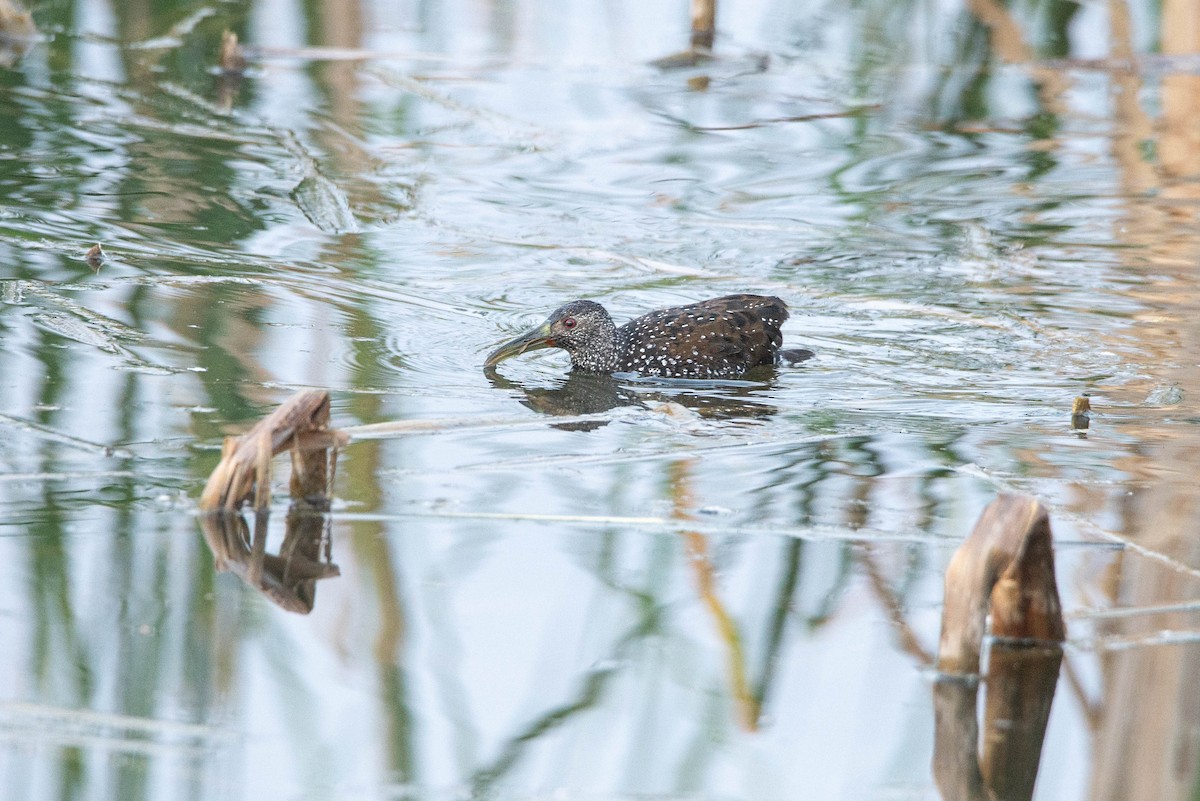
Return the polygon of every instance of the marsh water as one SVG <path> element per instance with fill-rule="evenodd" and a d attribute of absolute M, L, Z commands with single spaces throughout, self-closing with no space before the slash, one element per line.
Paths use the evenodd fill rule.
<path fill-rule="evenodd" d="M 1069 635 L 1037 775 L 1036 799 L 1195 799 L 1200 781 L 1200 416 L 1200 31 L 1196 1 L 852 3 L 721 2 L 715 58 L 686 68 L 653 64 L 688 44 L 686 2 L 61 0 L 31 3 L 37 36 L 18 42 L 0 78 L 0 796 L 12 799 L 935 799 L 933 671 L 945 563 L 997 492 L 1030 492 L 1050 509 Z M 304 555 L 320 576 L 299 593 L 260 592 L 243 565 L 210 549 L 195 504 L 226 435 L 240 433 L 300 388 L 329 388 L 335 426 L 425 420 L 424 430 L 360 435 L 339 456 L 331 509 Z M 570 298 L 599 300 L 618 318 L 737 291 L 777 294 L 792 306 L 784 338 L 817 354 L 810 362 L 731 383 L 602 381 L 571 375 L 561 351 L 531 353 L 484 374 L 484 354 Z M 218 74 L 217 53 L 224 30 L 237 31 L 249 57 L 244 75 Z M 284 548 L 288 484 L 279 477 L 264 548 Z M 1072 424 L 1072 401 L 1087 393 L 1093 410 L 1087 430 Z"/>

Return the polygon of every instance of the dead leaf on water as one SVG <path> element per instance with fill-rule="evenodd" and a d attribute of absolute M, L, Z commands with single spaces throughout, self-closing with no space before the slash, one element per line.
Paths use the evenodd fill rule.
<path fill-rule="evenodd" d="M 291 197 L 305 217 L 316 227 L 326 233 L 337 234 L 361 232 L 361 228 L 345 194 L 337 185 L 321 174 L 315 169 L 311 169 L 291 192 Z"/>
<path fill-rule="evenodd" d="M 1160 385 L 1151 390 L 1144 401 L 1144 405 L 1158 407 L 1178 405 L 1183 402 L 1184 396 L 1184 391 L 1177 385 L 1171 384 L 1169 385 Z"/>
<path fill-rule="evenodd" d="M 303 169 L 303 177 L 289 195 L 308 220 L 321 231 L 332 234 L 357 233 L 362 230 L 345 192 L 334 182 L 322 174 L 318 161 L 292 132 L 287 132 L 282 142 L 300 163 Z"/>
<path fill-rule="evenodd" d="M 100 243 L 96 243 L 85 253 L 85 260 L 92 269 L 98 271 L 103 263 L 105 256 Z"/>
<path fill-rule="evenodd" d="M 72 315 L 59 312 L 38 312 L 30 316 L 31 321 L 40 328 L 67 339 L 113 353 L 118 352 L 119 347 L 115 340 L 106 332 Z"/>

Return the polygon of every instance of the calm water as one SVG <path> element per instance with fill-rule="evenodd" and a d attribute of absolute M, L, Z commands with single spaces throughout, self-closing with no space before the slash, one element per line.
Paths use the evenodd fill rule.
<path fill-rule="evenodd" d="M 19 799 L 796 799 L 935 799 L 932 676 L 918 651 L 936 647 L 944 563 L 998 490 L 1033 492 L 1052 509 L 1070 635 L 1034 794 L 1037 799 L 1193 799 L 1200 784 L 1200 494 L 1197 490 L 1200 326 L 1200 41 L 1193 2 L 896 3 L 826 4 L 731 0 L 720 7 L 717 61 L 681 72 L 649 66 L 687 43 L 687 3 L 495 0 L 491 2 L 63 0 L 33 6 L 39 39 L 0 80 L 0 797 Z M 358 440 L 341 454 L 327 540 L 307 556 L 333 564 L 300 615 L 216 566 L 194 508 L 222 444 L 303 386 L 332 389 L 335 425 L 440 419 L 442 431 Z M 603 301 L 617 318 L 737 290 L 780 294 L 793 308 L 784 336 L 818 358 L 745 385 L 588 384 L 567 376 L 565 355 L 546 350 L 482 372 L 486 352 L 574 296 Z M 252 47 L 245 79 L 219 80 L 212 65 L 225 28 Z M 284 548 L 286 485 L 280 477 L 266 549 Z M 1071 401 L 1088 392 L 1096 412 L 1087 433 L 1071 430 Z M 107 257 L 95 271 L 83 254 L 98 241 Z"/>

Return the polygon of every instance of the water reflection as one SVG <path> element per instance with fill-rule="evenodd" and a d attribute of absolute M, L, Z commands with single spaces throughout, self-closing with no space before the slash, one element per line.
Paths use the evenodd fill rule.
<path fill-rule="evenodd" d="M 762 694 L 754 695 L 749 685 L 746 655 L 738 625 L 722 596 L 719 586 L 717 572 L 712 559 L 709 538 L 697 531 L 685 530 L 679 533 L 684 541 L 686 558 L 691 567 L 697 593 L 710 616 L 724 650 L 730 696 L 736 707 L 736 719 L 746 731 L 757 731 L 762 711 Z M 672 517 L 681 520 L 692 519 L 691 511 L 696 506 L 692 488 L 692 470 L 694 466 L 690 460 L 678 460 L 669 465 L 669 490 L 672 502 Z M 768 657 L 764 664 L 766 673 L 762 678 L 762 685 L 768 685 L 777 663 Z"/>
<path fill-rule="evenodd" d="M 327 529 L 327 515 L 297 503 L 288 511 L 283 539 L 275 553 L 267 553 L 269 512 L 254 513 L 254 535 L 242 513 L 224 512 L 204 514 L 198 519 L 206 541 L 213 554 L 217 572 L 232 572 L 248 586 L 260 592 L 273 603 L 288 611 L 306 614 L 311 612 L 315 603 L 317 581 L 341 575 L 340 570 L 332 561 L 331 544 Z"/>
<path fill-rule="evenodd" d="M 981 682 L 980 677 L 942 676 L 933 683 L 935 741 L 932 770 L 943 801 L 1028 801 L 1032 798 L 1041 760 L 1043 742 L 1062 661 L 1062 648 L 1031 648 L 1027 645 L 997 641 L 992 645 L 987 670 Z M 981 737 L 977 699 L 981 687 L 986 688 Z"/>
<path fill-rule="evenodd" d="M 512 391 L 524 406 L 540 413 L 555 416 L 564 416 L 601 413 L 622 406 L 645 408 L 645 404 L 636 392 L 622 385 L 621 381 L 610 375 L 594 374 L 572 371 L 562 378 L 556 378 L 551 386 L 529 385 L 504 377 L 493 367 L 485 368 L 485 375 L 493 387 Z M 586 427 L 578 430 L 590 430 L 605 423 L 600 421 L 593 423 L 571 424 Z"/>
<path fill-rule="evenodd" d="M 621 407 L 648 408 L 652 405 L 675 404 L 704 418 L 716 420 L 749 420 L 766 418 L 778 412 L 776 407 L 755 396 L 772 394 L 775 370 L 771 368 L 755 370 L 754 381 L 733 381 L 651 380 L 571 371 L 565 377 L 553 379 L 550 386 L 528 383 L 504 377 L 494 368 L 485 368 L 485 375 L 494 388 L 514 391 L 521 404 L 537 412 L 553 416 L 597 414 Z M 591 430 L 604 425 L 604 421 L 563 424 L 574 430 Z"/>

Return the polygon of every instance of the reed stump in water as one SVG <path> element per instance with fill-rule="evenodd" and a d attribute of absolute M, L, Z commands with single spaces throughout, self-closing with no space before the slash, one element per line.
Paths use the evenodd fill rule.
<path fill-rule="evenodd" d="M 336 449 L 345 445 L 349 438 L 329 426 L 330 402 L 328 391 L 307 389 L 294 395 L 242 436 L 226 438 L 221 460 L 210 476 L 200 500 L 200 509 L 204 512 L 233 512 L 253 498 L 256 511 L 264 511 L 270 504 L 271 460 L 275 455 L 287 451 L 292 456 L 291 493 L 295 500 L 316 499 L 321 502 L 327 497 L 329 480 L 336 458 Z"/>

